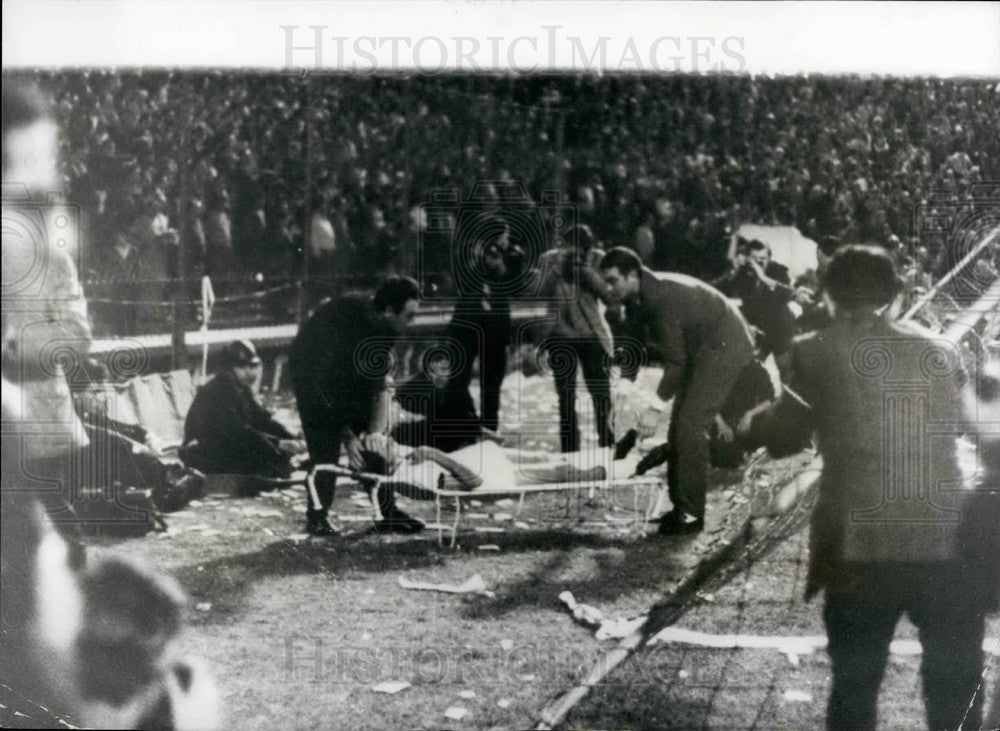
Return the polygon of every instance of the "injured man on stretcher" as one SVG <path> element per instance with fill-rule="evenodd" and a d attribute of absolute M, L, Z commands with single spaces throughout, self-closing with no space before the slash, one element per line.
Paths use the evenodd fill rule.
<path fill-rule="evenodd" d="M 419 499 L 432 499 L 435 492 L 457 490 L 471 491 L 481 488 L 490 492 L 515 492 L 517 486 L 555 483 L 588 482 L 626 479 L 635 475 L 639 459 L 635 451 L 636 433 L 633 429 L 615 447 L 595 448 L 575 453 L 559 454 L 501 446 L 499 438 L 490 437 L 448 453 L 429 446 L 408 447 L 400 444 L 389 435 L 394 405 L 394 385 L 387 380 L 386 388 L 376 396 L 377 402 L 370 428 L 354 442 L 354 453 L 349 449 L 349 463 L 353 470 L 388 477 L 381 482 L 391 484 L 398 494 Z"/>

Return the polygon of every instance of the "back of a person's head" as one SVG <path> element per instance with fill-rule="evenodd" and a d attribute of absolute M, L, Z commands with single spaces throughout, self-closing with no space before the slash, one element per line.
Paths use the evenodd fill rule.
<path fill-rule="evenodd" d="M 585 254 L 598 245 L 597 240 L 589 226 L 585 224 L 578 224 L 569 232 L 569 242 L 576 251 Z"/>
<path fill-rule="evenodd" d="M 16 80 L 4 81 L 2 88 L 2 109 L 0 113 L 2 117 L 2 131 L 4 139 L 12 130 L 28 126 L 38 121 L 48 118 L 49 112 L 49 105 L 48 101 L 36 86 L 26 82 Z"/>
<path fill-rule="evenodd" d="M 376 311 L 380 312 L 388 308 L 397 314 L 403 311 L 407 301 L 420 299 L 420 289 L 418 284 L 413 278 L 406 276 L 394 276 L 387 279 L 378 289 L 374 297 L 373 304 Z"/>
<path fill-rule="evenodd" d="M 19 80 L 4 81 L 2 92 L 2 161 L 3 179 L 5 183 L 25 186 L 33 191 L 55 188 L 59 183 L 56 167 L 57 147 L 57 138 L 54 121 L 50 117 L 49 101 L 35 85 Z"/>
<path fill-rule="evenodd" d="M 837 250 L 824 272 L 823 283 L 832 300 L 839 306 L 848 310 L 873 310 L 892 302 L 901 289 L 901 280 L 897 277 L 892 259 L 881 247 L 863 245 L 848 245 Z"/>

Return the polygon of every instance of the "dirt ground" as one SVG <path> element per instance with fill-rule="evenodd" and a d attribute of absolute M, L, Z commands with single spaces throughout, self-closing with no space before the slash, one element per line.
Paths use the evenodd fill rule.
<path fill-rule="evenodd" d="M 468 504 L 454 550 L 432 528 L 417 536 L 380 536 L 372 531 L 368 498 L 347 486 L 338 490 L 332 518 L 343 534 L 329 541 L 304 536 L 304 489 L 296 487 L 248 498 L 211 495 L 168 517 L 170 532 L 116 543 L 108 548 L 151 563 L 177 578 L 190 600 L 184 650 L 204 656 L 218 677 L 227 716 L 248 729 L 532 728 L 545 705 L 579 682 L 614 641 L 598 642 L 592 629 L 575 621 L 558 597 L 565 590 L 610 618 L 634 618 L 671 593 L 701 559 L 719 549 L 745 520 L 754 497 L 793 469 L 787 466 L 715 473 L 706 531 L 697 537 L 649 538 L 641 518 L 652 495 L 627 488 L 593 497 L 532 496 L 520 507 L 512 500 Z M 620 673 L 610 686 L 595 691 L 570 719 L 573 727 L 686 727 L 733 728 L 737 717 L 724 710 L 758 702 L 761 691 L 686 686 L 675 677 L 685 655 L 656 654 L 674 674 L 659 668 L 654 681 Z M 556 450 L 555 396 L 548 378 L 513 376 L 506 381 L 501 429 L 528 448 Z M 815 726 L 825 702 L 820 687 L 826 672 L 822 652 L 803 663 L 815 685 L 812 703 L 797 705 L 790 717 L 779 703 L 757 718 L 756 728 Z M 617 409 L 621 423 L 639 424 L 646 448 L 663 436 L 664 410 L 648 405 L 635 389 Z M 782 614 L 760 632 L 816 634 L 814 605 L 802 615 Z M 400 579 L 457 585 L 479 575 L 486 591 L 461 595 L 401 588 Z M 726 663 L 765 674 L 776 660 L 750 654 Z M 399 499 L 402 508 L 428 522 L 435 521 L 434 504 Z M 687 628 L 718 632 L 710 617 L 692 613 Z M 393 694 L 375 691 L 385 683 L 409 684 Z M 275 402 L 284 420 L 295 421 L 287 402 Z M 588 419 L 589 399 L 581 392 L 578 409 Z M 904 719 L 920 726 L 919 705 Z M 759 593 L 746 592 L 745 603 L 755 604 Z"/>

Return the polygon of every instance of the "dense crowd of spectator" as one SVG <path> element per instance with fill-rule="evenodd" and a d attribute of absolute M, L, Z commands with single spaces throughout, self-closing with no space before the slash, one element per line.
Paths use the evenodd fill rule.
<path fill-rule="evenodd" d="M 192 282 L 207 272 L 225 295 L 225 280 L 271 283 L 296 280 L 307 272 L 315 281 L 362 281 L 385 273 L 420 273 L 447 290 L 451 246 L 466 213 L 485 207 L 510 214 L 513 236 L 533 258 L 553 244 L 562 211 L 589 225 L 605 246 L 629 245 L 651 266 L 712 278 L 724 271 L 731 233 L 742 223 L 793 225 L 818 242 L 875 242 L 891 247 L 910 280 L 921 284 L 949 269 L 955 257 L 939 213 L 979 207 L 977 184 L 1000 177 L 1000 87 L 995 80 L 713 76 L 423 76 L 315 76 L 257 72 L 65 71 L 39 73 L 40 83 L 56 97 L 70 199 L 80 206 L 86 243 L 85 280 L 113 282 L 115 298 L 169 300 L 168 280 L 178 274 Z M 461 195 L 442 222 L 425 204 L 445 189 Z M 530 201 L 506 202 L 507 190 L 526 190 Z M 135 330 L 135 322 L 117 322 L 115 330 Z M 940 232 L 925 223 L 930 210 Z"/>

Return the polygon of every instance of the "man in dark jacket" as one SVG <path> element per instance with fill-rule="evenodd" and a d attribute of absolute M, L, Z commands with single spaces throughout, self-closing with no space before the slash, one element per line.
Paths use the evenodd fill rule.
<path fill-rule="evenodd" d="M 760 240 L 751 240 L 737 255 L 735 268 L 729 273 L 712 284 L 728 296 L 741 300 L 741 310 L 748 323 L 757 331 L 756 343 L 761 360 L 773 353 L 778 364 L 783 369 L 795 330 L 795 317 L 788 306 L 794 295 L 788 269 L 772 260 L 770 248 Z"/>
<path fill-rule="evenodd" d="M 984 615 L 996 599 L 996 575 L 984 576 L 983 568 L 994 569 L 997 560 L 972 561 L 964 536 L 973 522 L 989 512 L 970 508 L 978 491 L 965 489 L 957 455 L 956 436 L 966 430 L 962 405 L 966 379 L 958 346 L 911 325 L 892 323 L 884 313 L 901 288 L 890 257 L 878 247 L 848 246 L 837 251 L 824 274 L 825 295 L 835 321 L 826 329 L 797 339 L 792 347 L 791 388 L 811 406 L 808 414 L 787 422 L 787 430 L 814 429 L 823 463 L 818 501 L 812 517 L 807 600 L 821 589 L 825 591 L 824 615 L 834 676 L 826 721 L 830 729 L 875 729 L 878 691 L 897 621 L 904 611 L 918 628 L 923 649 L 922 677 L 929 727 L 936 729 L 979 728 L 983 694 L 977 692 L 983 668 Z"/>
<path fill-rule="evenodd" d="M 464 242 L 470 249 L 463 252 L 459 271 L 455 272 L 460 296 L 446 334 L 447 341 L 457 348 L 458 356 L 452 366 L 453 375 L 447 388 L 468 391 L 472 378 L 474 361 L 478 358 L 481 390 L 481 425 L 492 432 L 498 431 L 500 392 L 507 365 L 507 350 L 511 337 L 511 314 L 510 297 L 525 265 L 523 251 L 509 243 L 507 224 L 497 218 L 484 226 L 476 241 Z"/>
<path fill-rule="evenodd" d="M 377 395 L 384 390 L 394 362 L 393 349 L 418 307 L 419 286 L 409 277 L 392 277 L 385 281 L 370 300 L 345 297 L 322 304 L 301 327 L 291 347 L 289 364 L 299 411 L 311 460 L 316 464 L 339 462 L 342 446 L 346 444 L 352 467 L 363 469 L 357 436 L 368 429 Z M 314 492 L 311 488 L 307 513 L 307 530 L 311 535 L 332 536 L 337 534 L 326 517 L 334 496 L 336 475 L 321 472 L 316 478 Z M 423 526 L 396 508 L 390 491 L 379 495 L 381 511 L 387 527 L 399 532 L 414 532 Z"/>
<path fill-rule="evenodd" d="M 654 272 L 643 266 L 635 251 L 618 246 L 607 253 L 599 266 L 613 298 L 618 301 L 632 300 L 645 331 L 644 340 L 658 347 L 664 362 L 664 374 L 656 393 L 662 401 L 674 398 L 667 447 L 669 495 L 674 509 L 661 520 L 660 532 L 664 534 L 696 533 L 703 529 L 708 477 L 710 428 L 743 368 L 753 359 L 753 343 L 748 327 L 736 307 L 722 294 L 704 282 L 685 275 Z"/>
<path fill-rule="evenodd" d="M 252 343 L 246 339 L 227 344 L 223 354 L 224 368 L 199 389 L 185 420 L 185 436 L 180 455 L 188 466 L 208 474 L 241 474 L 272 478 L 287 478 L 292 474 L 291 456 L 304 450 L 304 445 L 258 403 L 251 389 L 259 376 L 261 362 Z"/>
<path fill-rule="evenodd" d="M 397 387 L 395 395 L 400 406 L 407 411 L 422 418 L 399 422 L 392 430 L 392 438 L 399 443 L 410 447 L 429 446 L 445 452 L 451 452 L 479 441 L 484 436 L 471 394 L 465 389 L 448 388 L 451 374 L 450 361 L 447 354 L 431 349 L 424 357 L 424 367 L 415 375 Z"/>

